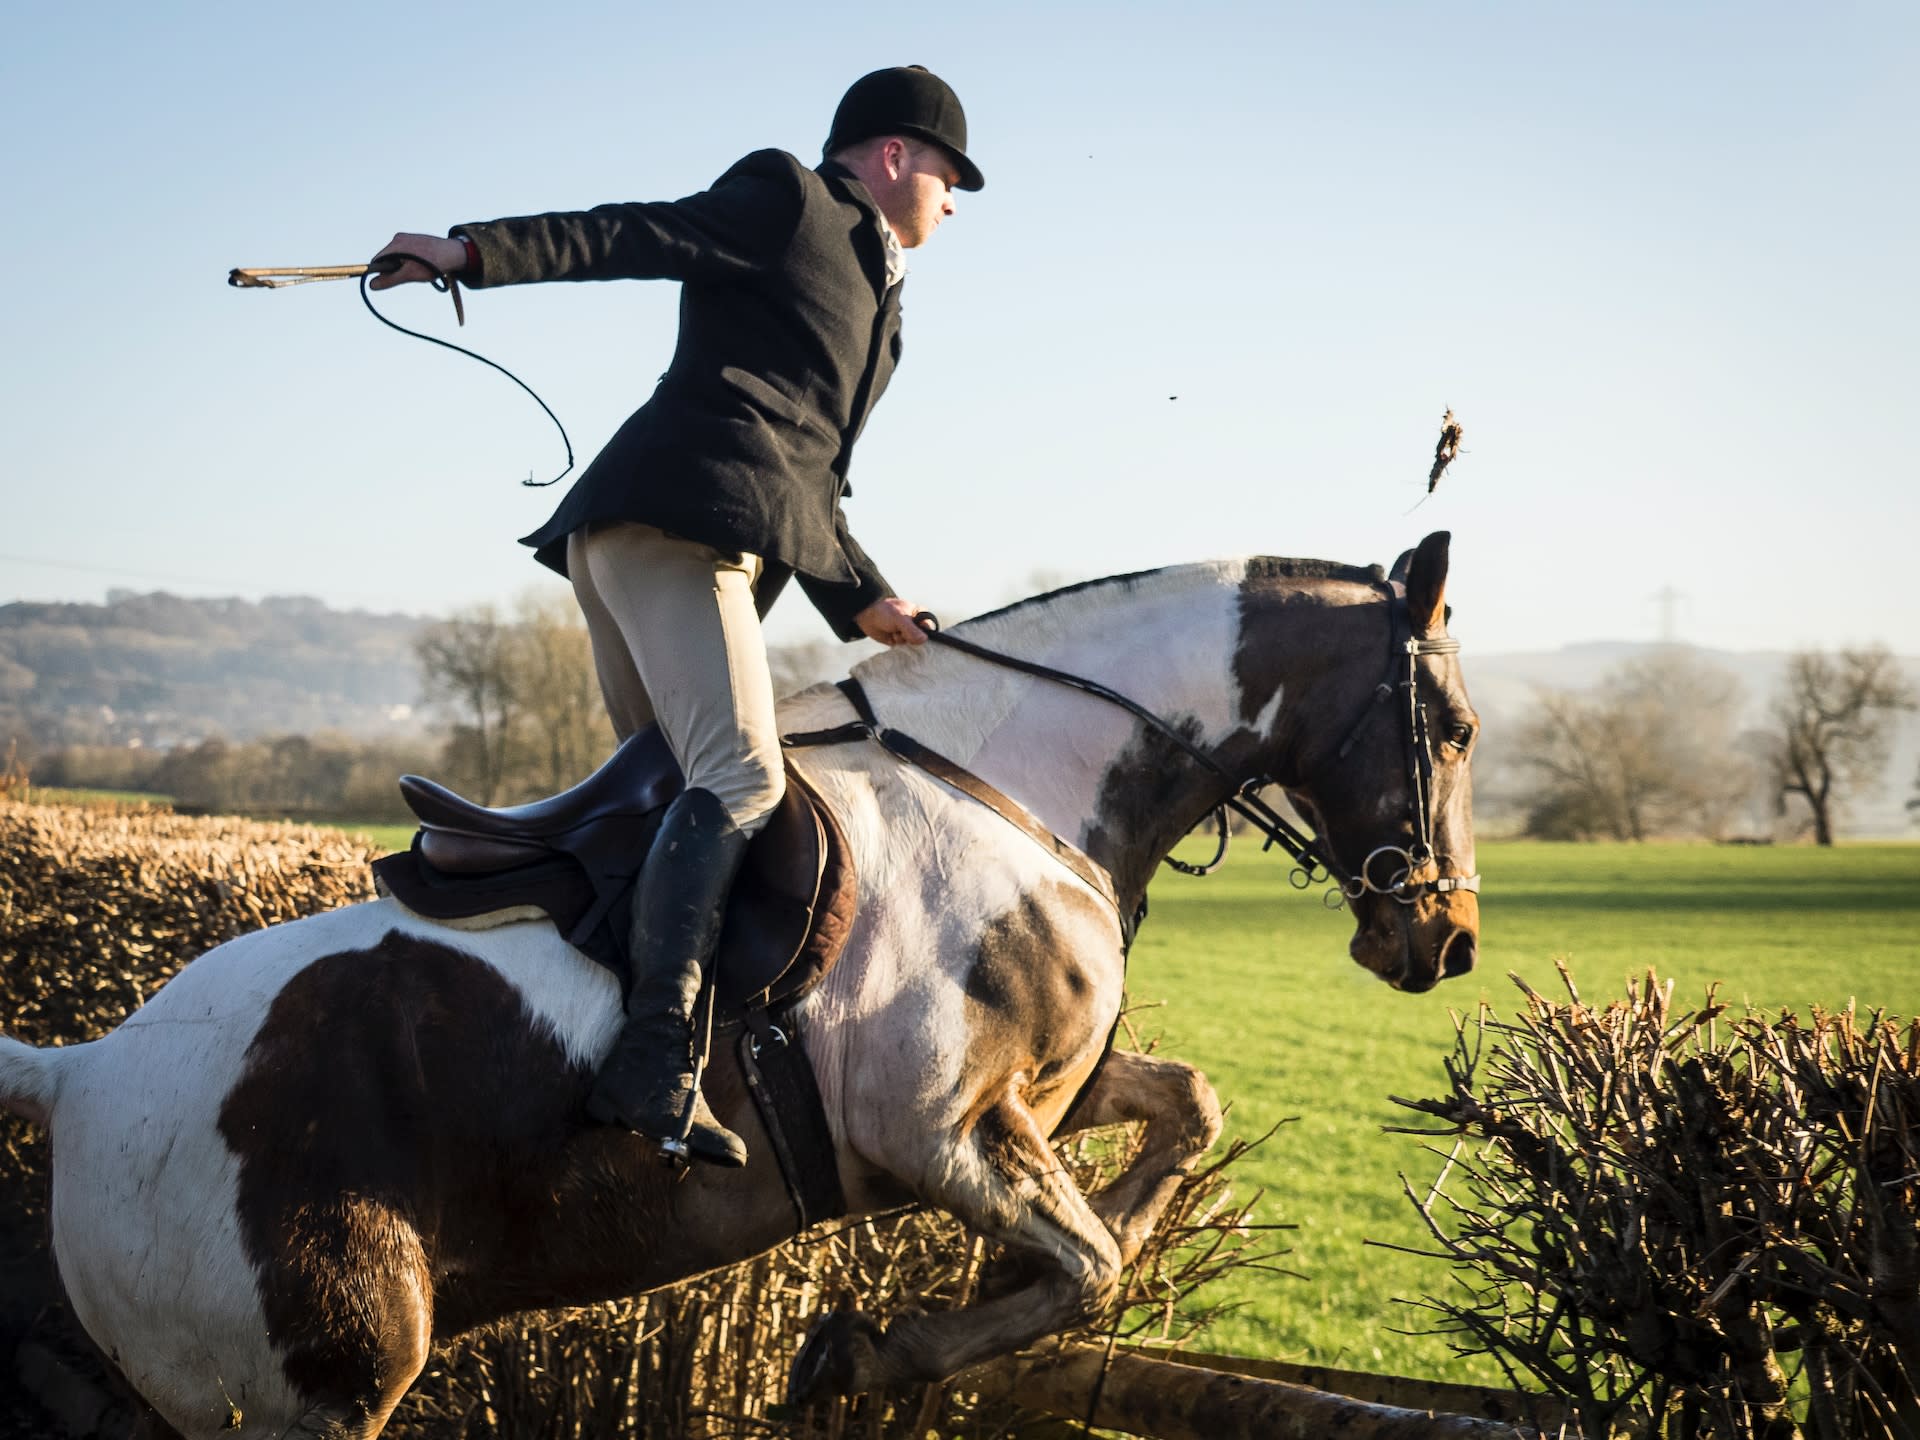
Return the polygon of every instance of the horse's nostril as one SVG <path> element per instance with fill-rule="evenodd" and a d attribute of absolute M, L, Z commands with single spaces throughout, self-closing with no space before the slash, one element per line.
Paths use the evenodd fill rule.
<path fill-rule="evenodd" d="M 1472 970 L 1476 961 L 1477 942 L 1473 933 L 1463 930 L 1457 930 L 1449 938 L 1442 953 L 1442 974 L 1446 979 L 1466 974 Z"/>

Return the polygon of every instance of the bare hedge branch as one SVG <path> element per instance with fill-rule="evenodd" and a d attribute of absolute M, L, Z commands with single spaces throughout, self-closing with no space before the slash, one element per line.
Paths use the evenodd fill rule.
<path fill-rule="evenodd" d="M 1671 1437 L 1920 1437 L 1920 1025 L 1879 1014 L 1732 1015 L 1710 993 L 1698 1010 L 1674 1011 L 1671 990 L 1650 972 L 1604 1009 L 1583 1004 L 1563 968 L 1569 1000 L 1555 1003 L 1518 980 L 1526 1008 L 1507 1020 L 1486 1008 L 1457 1026 L 1444 1097 L 1397 1102 L 1446 1126 L 1415 1133 L 1456 1137 L 1431 1188 L 1407 1191 L 1439 1254 L 1456 1265 L 1459 1294 L 1422 1300 L 1461 1354 L 1491 1354 L 1518 1385 L 1531 1382 L 1572 1400 L 1594 1434 L 1638 1418 Z"/>

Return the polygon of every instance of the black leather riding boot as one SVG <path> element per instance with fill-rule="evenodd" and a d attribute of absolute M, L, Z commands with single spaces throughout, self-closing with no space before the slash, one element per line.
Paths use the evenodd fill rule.
<path fill-rule="evenodd" d="M 589 1116 L 603 1123 L 625 1126 L 659 1142 L 673 1155 L 690 1104 L 694 1115 L 686 1147 L 692 1158 L 727 1166 L 745 1165 L 746 1149 L 740 1138 L 716 1120 L 694 1083 L 694 1020 L 701 988 L 717 949 L 727 898 L 751 837 L 735 827 L 722 802 L 705 789 L 687 789 L 669 805 L 638 882 L 632 913 L 629 949 L 632 979 L 626 1003 L 627 1023 L 601 1069 L 587 1103 Z"/>

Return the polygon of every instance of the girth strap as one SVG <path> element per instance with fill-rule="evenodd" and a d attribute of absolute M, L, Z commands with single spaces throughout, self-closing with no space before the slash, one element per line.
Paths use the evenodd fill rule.
<path fill-rule="evenodd" d="M 810 1061 L 786 1029 L 776 1025 L 763 1007 L 748 1007 L 745 1012 L 746 1027 L 739 1039 L 738 1061 L 776 1157 L 800 1230 L 846 1213 L 847 1208 L 834 1155 L 833 1140 Z"/>
<path fill-rule="evenodd" d="M 836 683 L 860 716 L 859 722 L 822 730 L 782 736 L 783 746 L 796 747 L 845 743 L 869 739 L 993 811 L 1033 840 L 1098 893 L 1118 912 L 1120 908 L 1113 881 L 1106 870 L 1079 848 L 1056 834 L 1028 809 L 975 774 L 909 736 L 881 724 L 861 683 L 850 677 Z"/>

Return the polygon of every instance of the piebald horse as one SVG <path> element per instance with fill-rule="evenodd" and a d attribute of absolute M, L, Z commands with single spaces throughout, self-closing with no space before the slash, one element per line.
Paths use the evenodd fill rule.
<path fill-rule="evenodd" d="M 1397 989 L 1419 992 L 1473 964 L 1478 924 L 1468 762 L 1476 726 L 1445 625 L 1446 535 L 1411 553 L 1402 603 L 1378 570 L 1271 558 L 1180 566 L 1063 589 L 954 628 L 970 641 L 1104 683 L 1167 722 L 1165 730 L 1097 697 L 935 644 L 873 656 L 856 669 L 877 715 L 1016 799 L 1110 874 L 1117 904 L 1000 815 L 868 741 L 803 750 L 798 762 L 843 823 L 859 868 L 859 910 L 843 957 L 794 1016 L 823 1098 L 849 1214 L 873 1213 L 912 1200 L 946 1210 L 1022 1259 L 1012 1287 L 955 1311 L 906 1315 L 884 1329 L 844 1317 L 815 1335 L 795 1369 L 802 1392 L 934 1379 L 1027 1344 L 1098 1310 L 1221 1123 L 1211 1086 L 1185 1063 L 1107 1049 L 1122 1000 L 1126 924 L 1173 844 L 1244 782 L 1278 783 L 1309 823 L 1356 920 L 1351 956 Z M 185 1437 L 377 1436 L 438 1340 L 517 1311 L 633 1294 L 754 1255 L 791 1237 L 795 1212 L 735 1066 L 722 1054 L 707 1080 L 714 1109 L 751 1144 L 746 1169 L 672 1172 L 647 1140 L 585 1122 L 583 1097 L 622 1019 L 617 982 L 538 919 L 477 931 L 441 927 L 380 899 L 242 936 L 196 959 L 106 1038 L 47 1050 L 0 1038 L 0 1104 L 52 1130 L 51 1241 L 68 1298 L 84 1327 L 135 1388 Z M 1082 1195 L 1053 1156 L 1049 1140 L 1073 1130 L 1144 1121 L 1140 1157 L 1101 1194 Z M 782 702 L 783 730 L 828 730 L 852 718 L 845 696 L 822 686 Z"/>

